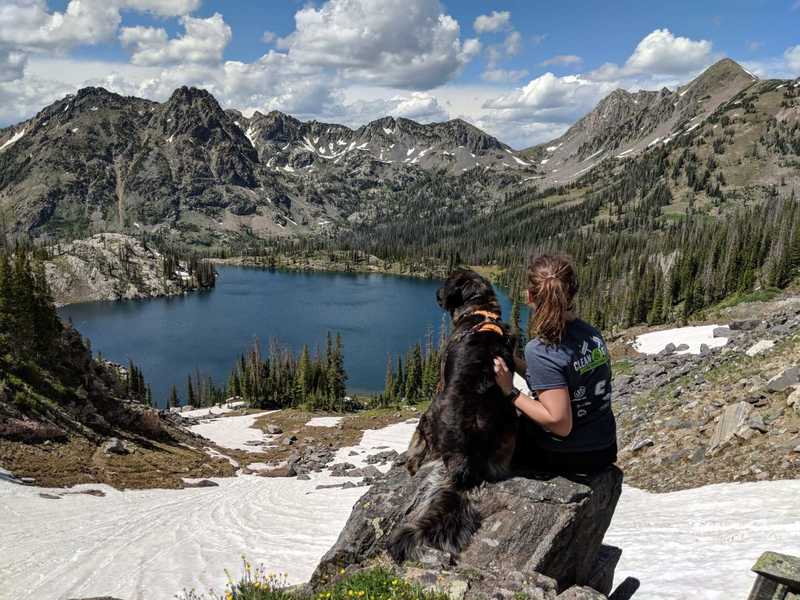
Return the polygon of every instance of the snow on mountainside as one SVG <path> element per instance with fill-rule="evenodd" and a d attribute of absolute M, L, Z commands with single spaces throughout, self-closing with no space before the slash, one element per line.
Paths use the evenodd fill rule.
<path fill-rule="evenodd" d="M 407 119 L 383 118 L 354 130 L 341 125 L 300 121 L 277 111 L 248 118 L 233 110 L 224 111 L 208 91 L 182 86 L 164 103 L 117 95 L 100 88 L 86 88 L 51 105 L 23 124 L 0 131 L 0 207 L 11 216 L 12 230 L 43 236 L 76 236 L 92 230 L 132 229 L 135 223 L 146 230 L 172 227 L 187 238 L 198 235 L 208 244 L 232 235 L 264 235 L 323 230 L 322 223 L 341 222 L 354 212 L 373 205 L 380 192 L 402 188 L 434 174 L 456 178 L 467 172 L 481 172 L 489 195 L 500 188 L 508 175 L 517 180 L 531 168 L 503 143 L 461 120 L 423 125 Z"/>
<path fill-rule="evenodd" d="M 592 111 L 577 122 L 560 138 L 524 151 L 525 157 L 543 168 L 541 186 L 565 183 L 587 172 L 606 158 L 629 158 L 659 144 L 665 144 L 697 127 L 719 107 L 742 91 L 758 83 L 757 79 L 732 60 L 723 59 L 712 66 L 694 80 L 674 91 L 664 88 L 659 91 L 628 92 L 619 88 L 602 100 Z"/>

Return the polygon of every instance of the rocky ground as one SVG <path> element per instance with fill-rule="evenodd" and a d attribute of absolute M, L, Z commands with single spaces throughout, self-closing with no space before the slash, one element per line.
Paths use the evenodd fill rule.
<path fill-rule="evenodd" d="M 154 248 L 145 246 L 141 241 L 131 236 L 114 233 L 101 233 L 88 238 L 56 246 L 53 257 L 45 263 L 47 278 L 57 306 L 82 302 L 146 298 L 181 294 L 200 287 L 196 277 L 190 275 L 185 262 L 180 262 L 174 271 L 166 273 L 164 257 Z"/>
<path fill-rule="evenodd" d="M 800 297 L 789 297 L 776 302 L 737 307 L 728 312 L 740 318 L 716 333 L 730 338 L 726 346 L 697 355 L 667 353 L 651 356 L 639 356 L 629 347 L 630 335 L 613 343 L 612 353 L 616 355 L 614 388 L 620 447 L 619 463 L 628 484 L 653 491 L 670 491 L 721 482 L 800 478 Z"/>

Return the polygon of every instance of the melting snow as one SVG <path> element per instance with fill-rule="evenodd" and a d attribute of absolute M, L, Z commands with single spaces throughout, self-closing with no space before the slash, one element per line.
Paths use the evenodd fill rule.
<path fill-rule="evenodd" d="M 78 129 L 80 128 L 76 127 L 71 130 L 72 133 L 76 133 L 80 130 Z"/>
<path fill-rule="evenodd" d="M 407 150 L 407 156 L 411 155 L 416 149 L 417 148 L 412 148 Z"/>
<path fill-rule="evenodd" d="M 792 555 L 800 555 L 800 522 L 797 518 L 797 499 L 800 495 L 800 480 L 786 480 L 751 483 L 713 485 L 671 493 L 655 494 L 625 486 L 619 503 L 604 542 L 622 548 L 623 553 L 615 574 L 615 586 L 629 576 L 641 580 L 641 586 L 635 595 L 650 600 L 724 600 L 747 597 L 755 575 L 749 570 L 763 551 L 770 549 Z"/>
<path fill-rule="evenodd" d="M 222 447 L 250 452 L 258 452 L 258 448 L 247 442 L 254 442 L 261 443 L 266 441 L 266 436 L 263 431 L 253 428 L 256 419 L 275 411 L 266 411 L 248 415 L 218 418 L 208 422 L 195 425 L 188 427 L 191 431 L 208 439 Z"/>
<path fill-rule="evenodd" d="M 272 572 L 286 573 L 290 584 L 307 580 L 320 558 L 335 541 L 356 502 L 368 488 L 316 489 L 319 484 L 340 484 L 345 480 L 323 473 L 311 475 L 310 482 L 289 478 L 264 478 L 253 474 L 215 480 L 219 487 L 166 490 L 118 491 L 104 485 L 82 485 L 74 490 L 101 489 L 106 495 L 100 498 L 82 494 L 66 495 L 60 500 L 41 499 L 39 492 L 64 492 L 19 485 L 0 480 L 0 514 L 15 516 L 4 523 L 0 559 L 4 593 L 19 600 L 104 596 L 171 600 L 181 589 L 222 590 L 227 580 L 224 569 L 229 569 L 233 577 L 239 577 L 242 554 L 255 564 L 262 563 Z M 417 423 L 399 423 L 376 431 L 366 431 L 358 446 L 340 449 L 336 457 L 345 456 L 349 462 L 361 464 L 367 456 L 385 449 L 405 450 Z M 222 424 L 240 417 L 223 417 L 214 422 Z M 347 457 L 352 450 L 359 456 Z"/>
<path fill-rule="evenodd" d="M 559 148 L 562 144 L 562 143 L 557 144 L 559 145 L 551 146 L 547 147 L 546 150 L 548 152 L 552 152 Z"/>
<path fill-rule="evenodd" d="M 636 337 L 633 347 L 642 354 L 656 354 L 664 349 L 669 343 L 673 343 L 676 347 L 686 343 L 688 350 L 677 351 L 676 354 L 682 354 L 686 353 L 699 354 L 701 345 L 705 344 L 710 348 L 723 347 L 729 339 L 725 337 L 713 338 L 713 330 L 719 325 L 706 325 L 704 326 L 694 326 L 657 331 L 644 334 Z"/>
<path fill-rule="evenodd" d="M 600 154 L 602 154 L 603 150 L 601 149 L 583 160 L 583 162 L 588 161 L 597 156 Z"/>
<path fill-rule="evenodd" d="M 257 133 L 255 129 L 251 124 L 246 131 L 245 135 L 250 142 L 253 147 L 255 148 L 255 137 Z"/>
<path fill-rule="evenodd" d="M 616 156 L 618 158 L 624 157 L 626 155 L 633 151 L 633 148 L 626 150 Z"/>
<path fill-rule="evenodd" d="M 530 166 L 530 163 L 528 163 L 520 159 L 512 154 L 512 158 L 519 164 L 525 166 Z"/>
<path fill-rule="evenodd" d="M 25 134 L 27 128 L 23 128 L 23 129 L 16 133 L 10 138 L 0 146 L 0 151 L 2 151 L 9 147 L 21 139 Z"/>
<path fill-rule="evenodd" d="M 98 107 L 96 106 L 94 106 L 90 108 L 90 111 L 94 111 L 93 112 L 98 110 Z"/>
<path fill-rule="evenodd" d="M 651 147 L 655 145 L 659 142 L 661 141 L 661 137 L 657 137 L 649 143 L 647 147 Z"/>
<path fill-rule="evenodd" d="M 383 132 L 387 135 L 391 135 L 394 134 L 394 130 L 389 128 L 383 128 Z"/>
<path fill-rule="evenodd" d="M 308 427 L 334 427 L 341 423 L 344 417 L 316 417 L 309 420 L 305 425 Z"/>
<path fill-rule="evenodd" d="M 546 163 L 549 162 L 550 159 L 544 159 L 539 163 L 542 165 L 548 164 Z"/>

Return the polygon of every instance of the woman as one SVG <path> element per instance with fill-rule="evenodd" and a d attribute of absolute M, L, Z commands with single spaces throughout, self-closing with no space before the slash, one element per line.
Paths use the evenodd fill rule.
<path fill-rule="evenodd" d="M 577 277 L 569 259 L 562 256 L 543 255 L 532 261 L 528 268 L 528 302 L 532 310 L 529 327 L 530 340 L 525 348 L 525 360 L 516 359 L 515 369 L 525 375 L 533 397 L 520 392 L 513 384 L 513 374 L 501 357 L 495 357 L 494 364 L 497 384 L 524 416 L 517 444 L 516 461 L 519 466 L 559 473 L 590 473 L 601 469 L 615 462 L 617 453 L 615 420 L 611 408 L 611 371 L 607 347 L 599 331 L 575 315 L 574 299 L 578 289 Z"/>

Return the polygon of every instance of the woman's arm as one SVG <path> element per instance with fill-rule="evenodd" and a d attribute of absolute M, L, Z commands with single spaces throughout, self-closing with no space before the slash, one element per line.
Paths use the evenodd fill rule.
<path fill-rule="evenodd" d="M 550 431 L 562 437 L 568 436 L 572 429 L 572 413 L 569 393 L 566 387 L 539 391 L 539 401 L 525 394 L 519 394 L 514 402 L 515 406 L 527 416 Z M 513 391 L 513 375 L 502 358 L 495 356 L 494 363 L 497 384 L 506 396 Z"/>

